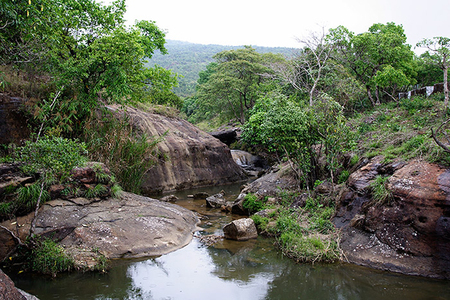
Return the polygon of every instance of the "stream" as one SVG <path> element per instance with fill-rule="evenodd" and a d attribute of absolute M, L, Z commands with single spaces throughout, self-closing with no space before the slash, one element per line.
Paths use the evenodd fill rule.
<path fill-rule="evenodd" d="M 210 247 L 203 245 L 197 237 L 201 235 L 214 234 L 222 234 L 221 228 L 238 216 L 226 215 L 218 209 L 207 208 L 204 200 L 194 200 L 187 195 L 199 192 L 206 192 L 211 195 L 225 190 L 227 200 L 234 200 L 239 192 L 240 184 L 196 189 L 174 193 L 179 199 L 175 203 L 205 216 L 200 226 L 203 230 L 196 232 L 194 238 L 190 244 L 183 248 L 163 256 L 136 260 L 116 260 L 111 263 L 111 268 L 106 274 L 84 273 L 59 274 L 56 279 L 27 274 L 8 274 L 14 281 L 16 286 L 42 299 L 155 299 L 210 300 L 265 299 L 269 300 L 308 299 L 450 299 L 450 282 L 385 272 L 344 263 L 330 264 L 298 264 L 284 257 L 273 247 L 273 240 L 260 237 L 258 239 L 242 242 L 223 240 Z"/>

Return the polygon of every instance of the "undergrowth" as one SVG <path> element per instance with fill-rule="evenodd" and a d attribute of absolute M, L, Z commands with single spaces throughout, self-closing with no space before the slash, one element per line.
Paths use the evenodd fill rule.
<path fill-rule="evenodd" d="M 34 238 L 32 242 L 33 244 L 31 248 L 31 254 L 29 257 L 29 261 L 30 267 L 32 271 L 40 273 L 54 276 L 58 273 L 72 270 L 74 266 L 74 262 L 72 258 L 66 254 L 63 247 L 59 245 L 51 239 L 39 238 Z"/>
<path fill-rule="evenodd" d="M 84 136 L 91 160 L 104 162 L 116 176 L 118 181 L 123 188 L 127 191 L 140 194 L 141 186 L 143 178 L 147 170 L 155 164 L 157 155 L 157 143 L 164 137 L 154 138 L 137 131 L 126 117 L 117 118 L 106 113 L 100 118 L 94 118 L 89 121 L 85 130 Z"/>
<path fill-rule="evenodd" d="M 384 157 L 384 163 L 388 163 L 398 159 L 403 160 L 408 160 L 419 158 L 433 163 L 437 163 L 450 166 L 450 158 L 441 148 L 436 145 L 431 136 L 431 128 L 435 129 L 444 121 L 448 118 L 448 115 L 442 113 L 442 95 L 438 94 L 425 98 L 421 96 L 416 96 L 411 99 L 402 99 L 398 103 L 390 102 L 379 106 L 363 114 L 356 114 L 350 121 L 355 130 L 359 136 L 359 156 L 370 158 L 381 155 Z"/>
<path fill-rule="evenodd" d="M 331 200 L 320 196 L 314 197 L 308 197 L 303 208 L 292 208 L 292 204 L 297 196 L 294 192 L 281 191 L 279 197 L 279 207 L 266 210 L 266 214 L 255 214 L 251 216 L 260 232 L 275 238 L 276 244 L 283 254 L 299 262 L 307 262 L 311 263 L 320 262 L 333 262 L 339 260 L 341 255 L 339 247 L 339 236 L 330 220 L 334 214 L 334 208 Z"/>

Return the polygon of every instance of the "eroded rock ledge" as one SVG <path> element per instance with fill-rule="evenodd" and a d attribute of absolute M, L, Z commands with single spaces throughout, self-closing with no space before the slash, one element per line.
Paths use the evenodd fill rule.
<path fill-rule="evenodd" d="M 67 200 L 58 199 L 50 201 L 41 207 L 36 224 L 36 234 L 54 238 L 70 252 L 79 254 L 87 249 L 94 249 L 109 258 L 131 258 L 149 256 L 156 256 L 168 253 L 184 246 L 191 241 L 198 219 L 192 212 L 179 206 L 153 199 L 124 192 L 120 199 L 110 199 L 104 200 L 79 198 Z M 19 217 L 17 221 L 7 221 L 0 224 L 15 232 L 18 228 L 21 239 L 24 240 L 29 231 L 29 223 L 32 216 Z M 14 246 L 16 241 L 7 233 L 3 234 L 0 243 L 0 256 L 4 256 Z"/>
<path fill-rule="evenodd" d="M 341 228 L 342 234 L 341 246 L 349 262 L 385 270 L 407 274 L 450 279 L 450 170 L 437 165 L 418 160 L 407 163 L 400 162 L 389 164 L 382 164 L 382 157 L 377 157 L 351 175 L 347 183 L 347 189 L 343 194 L 337 206 L 337 212 L 334 221 L 337 227 Z M 370 194 L 370 183 L 379 175 L 389 176 L 388 189 L 392 192 L 393 198 L 389 203 L 380 205 L 374 202 Z"/>

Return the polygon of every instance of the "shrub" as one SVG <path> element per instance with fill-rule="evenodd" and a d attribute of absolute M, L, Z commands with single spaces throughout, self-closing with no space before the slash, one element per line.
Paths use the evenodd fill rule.
<path fill-rule="evenodd" d="M 338 179 L 338 184 L 340 184 L 346 182 L 349 177 L 349 175 L 350 175 L 348 170 L 343 170 L 339 176 Z"/>
<path fill-rule="evenodd" d="M 74 265 L 73 259 L 67 255 L 62 247 L 53 241 L 49 239 L 34 239 L 34 245 L 32 248 L 32 252 L 30 256 L 30 264 L 32 270 L 40 273 L 55 276 L 60 272 L 70 271 Z"/>
<path fill-rule="evenodd" d="M 265 201 L 259 199 L 257 195 L 249 193 L 249 194 L 246 195 L 243 202 L 243 207 L 248 210 L 250 214 L 253 214 L 265 208 Z"/>
<path fill-rule="evenodd" d="M 86 145 L 77 141 L 59 137 L 44 137 L 35 142 L 29 141 L 26 142 L 25 146 L 19 147 L 17 152 L 18 154 L 17 160 L 24 163 L 22 170 L 26 173 L 43 173 L 45 178 L 56 178 L 60 181 L 66 180 L 69 176 L 70 172 L 74 167 L 83 165 L 87 160 L 86 156 L 87 154 Z"/>

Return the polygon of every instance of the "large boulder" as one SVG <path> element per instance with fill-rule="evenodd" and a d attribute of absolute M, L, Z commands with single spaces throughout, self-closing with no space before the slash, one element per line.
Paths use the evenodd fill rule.
<path fill-rule="evenodd" d="M 111 199 L 105 200 L 78 198 L 67 200 L 53 200 L 48 202 L 40 208 L 36 223 L 35 234 L 55 239 L 69 251 L 77 249 L 96 249 L 108 258 L 131 258 L 162 255 L 175 250 L 189 243 L 195 230 L 198 219 L 192 212 L 179 206 L 154 199 L 124 192 L 120 199 Z M 13 232 L 18 233 L 20 238 L 24 241 L 29 232 L 32 214 L 13 221 L 7 221 L 0 224 Z M 9 232 L 0 228 L 0 261 L 14 246 L 16 241 Z"/>
<path fill-rule="evenodd" d="M 15 286 L 11 279 L 0 269 L 0 299 L 11 300 L 25 300 L 27 299 Z"/>
<path fill-rule="evenodd" d="M 223 230 L 225 238 L 234 240 L 243 241 L 256 238 L 258 237 L 257 229 L 254 221 L 250 218 L 243 218 L 241 219 L 235 220 L 228 224 L 224 226 Z"/>
<path fill-rule="evenodd" d="M 248 184 L 244 187 L 239 195 L 232 205 L 232 213 L 237 214 L 244 215 L 248 215 L 248 210 L 243 207 L 243 203 L 246 195 L 250 193 L 255 194 L 260 196 L 277 197 L 282 190 L 294 190 L 297 188 L 298 184 L 293 173 L 291 168 L 288 163 L 286 163 L 278 167 L 273 167 L 272 170 L 263 176 Z"/>
<path fill-rule="evenodd" d="M 157 146 L 163 159 L 158 160 L 157 164 L 149 170 L 144 176 L 142 188 L 143 193 L 148 195 L 158 193 L 195 187 L 229 183 L 241 181 L 247 178 L 242 169 L 233 161 L 228 146 L 217 139 L 184 120 L 143 111 L 129 107 L 126 112 L 136 127 L 143 132 L 151 136 L 164 138 Z"/>
<path fill-rule="evenodd" d="M 382 164 L 382 157 L 376 157 L 367 164 L 352 174 L 347 183 L 347 188 L 343 193 L 337 205 L 334 221 L 337 227 L 341 228 L 342 235 L 341 246 L 348 261 L 366 266 L 413 275 L 417 275 L 440 278 L 450 278 L 450 170 L 437 165 L 418 160 L 407 163 L 398 162 L 390 164 Z M 376 202 L 371 196 L 370 184 L 378 175 L 389 176 L 388 190 L 392 192 L 392 199 L 383 203 Z"/>

